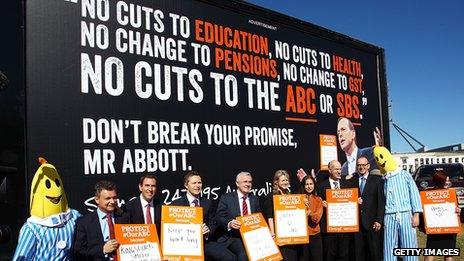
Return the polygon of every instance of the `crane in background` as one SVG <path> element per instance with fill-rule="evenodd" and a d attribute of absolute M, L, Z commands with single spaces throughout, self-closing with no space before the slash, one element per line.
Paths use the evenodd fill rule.
<path fill-rule="evenodd" d="M 392 101 L 390 100 L 389 108 L 390 122 L 392 125 L 398 132 L 401 136 L 409 145 L 415 152 L 425 152 L 428 148 L 422 143 L 400 127 L 393 121 L 392 112 L 391 114 Z M 413 143 L 414 141 L 418 147 L 414 146 Z"/>

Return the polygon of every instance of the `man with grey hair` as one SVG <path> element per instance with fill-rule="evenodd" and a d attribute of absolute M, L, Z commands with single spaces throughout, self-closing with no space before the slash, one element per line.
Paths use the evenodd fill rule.
<path fill-rule="evenodd" d="M 326 211 L 328 204 L 326 201 L 327 195 L 326 196 L 327 189 L 335 190 L 349 188 L 353 187 L 353 184 L 349 181 L 342 178 L 341 173 L 342 168 L 340 162 L 336 160 L 331 160 L 328 165 L 329 171 L 329 178 L 319 181 L 317 185 L 317 192 L 323 201 L 323 214 L 320 222 L 321 234 L 323 241 L 323 249 L 325 260 L 341 260 L 346 261 L 350 260 L 350 239 L 354 236 L 350 233 L 328 233 L 327 228 Z"/>
<path fill-rule="evenodd" d="M 252 175 L 248 172 L 239 172 L 236 177 L 236 182 L 237 190 L 223 195 L 222 195 L 219 201 L 216 215 L 218 224 L 218 230 L 221 234 L 218 238 L 216 243 L 219 250 L 221 248 L 221 260 L 247 260 L 247 256 L 240 235 L 239 231 L 241 224 L 236 218 L 238 216 L 245 216 L 254 213 L 260 212 L 259 199 L 251 193 L 252 183 Z"/>

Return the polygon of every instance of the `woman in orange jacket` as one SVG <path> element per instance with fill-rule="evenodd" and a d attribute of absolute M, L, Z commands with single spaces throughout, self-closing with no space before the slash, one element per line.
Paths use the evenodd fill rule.
<path fill-rule="evenodd" d="M 322 238 L 320 234 L 320 227 L 319 223 L 322 216 L 323 211 L 322 200 L 317 194 L 316 184 L 315 179 L 310 175 L 306 175 L 301 181 L 301 193 L 306 195 L 305 199 L 305 203 L 307 211 L 308 219 L 308 224 L 309 244 L 303 245 L 303 256 L 304 260 L 317 261 L 323 261 Z"/>

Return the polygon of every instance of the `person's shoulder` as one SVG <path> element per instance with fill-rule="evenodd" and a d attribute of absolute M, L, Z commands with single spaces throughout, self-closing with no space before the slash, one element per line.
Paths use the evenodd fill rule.
<path fill-rule="evenodd" d="M 136 205 L 141 204 L 140 202 L 140 198 L 137 196 L 132 198 L 126 203 L 125 204 L 126 209 L 128 210 L 132 208 Z"/>
<path fill-rule="evenodd" d="M 318 202 L 322 203 L 322 198 L 320 196 L 312 194 L 310 198 L 314 201 L 320 203 Z"/>
<path fill-rule="evenodd" d="M 76 223 L 76 225 L 82 225 L 92 223 L 92 219 L 94 219 L 97 215 L 96 210 L 92 211 L 94 212 L 89 212 L 77 218 Z"/>
<path fill-rule="evenodd" d="M 187 197 L 188 196 L 184 195 L 183 196 L 171 202 L 171 205 L 176 206 L 180 206 L 184 205 L 186 200 L 187 200 Z"/>
<path fill-rule="evenodd" d="M 382 181 L 382 177 L 378 175 L 374 174 L 369 174 L 369 178 L 376 181 L 380 181 L 378 182 Z"/>
<path fill-rule="evenodd" d="M 259 201 L 258 195 L 257 197 L 255 194 L 254 194 L 250 192 L 248 195 L 248 196 L 250 199 Z"/>
<path fill-rule="evenodd" d="M 201 196 L 200 201 L 203 202 L 210 204 L 212 203 L 212 200 L 206 197 L 202 197 Z"/>
<path fill-rule="evenodd" d="M 70 207 L 71 219 L 77 219 L 81 217 L 82 216 L 83 216 L 80 212 L 74 209 L 71 209 Z"/>
<path fill-rule="evenodd" d="M 229 200 L 233 199 L 234 196 L 237 196 L 237 192 L 235 191 L 231 191 L 233 192 L 229 192 L 221 195 L 220 200 L 221 201 L 225 201 L 225 200 L 229 201 Z"/>
<path fill-rule="evenodd" d="M 230 197 L 237 196 L 237 192 L 235 191 L 230 191 L 232 192 L 225 193 L 220 197 Z"/>

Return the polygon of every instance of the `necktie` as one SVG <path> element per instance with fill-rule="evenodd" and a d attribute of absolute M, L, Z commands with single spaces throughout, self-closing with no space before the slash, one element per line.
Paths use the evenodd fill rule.
<path fill-rule="evenodd" d="M 362 195 L 364 188 L 366 179 L 364 178 L 366 177 L 361 176 L 363 177 L 359 177 L 361 178 L 360 188 L 360 192 Z"/>
<path fill-rule="evenodd" d="M 115 239 L 114 225 L 110 214 L 107 214 L 106 216 L 109 230 L 110 238 L 111 239 Z"/>
<path fill-rule="evenodd" d="M 115 239 L 114 225 L 110 214 L 107 214 L 106 216 L 109 229 L 110 239 Z M 117 253 L 118 252 L 114 251 L 114 254 L 110 255 L 110 260 L 117 260 Z"/>
<path fill-rule="evenodd" d="M 339 186 L 338 181 L 334 181 L 333 184 L 335 189 L 339 189 Z"/>
<path fill-rule="evenodd" d="M 147 204 L 146 207 L 146 222 L 147 224 L 151 224 L 153 223 L 152 220 L 150 208 L 151 208 L 151 204 Z"/>
<path fill-rule="evenodd" d="M 248 197 L 244 196 L 241 198 L 243 199 L 242 202 L 242 216 L 244 216 L 248 215 L 248 208 L 246 200 L 247 198 Z"/>
<path fill-rule="evenodd" d="M 192 201 L 195 207 L 199 207 L 200 205 L 199 204 L 199 200 L 197 199 L 195 199 Z"/>

